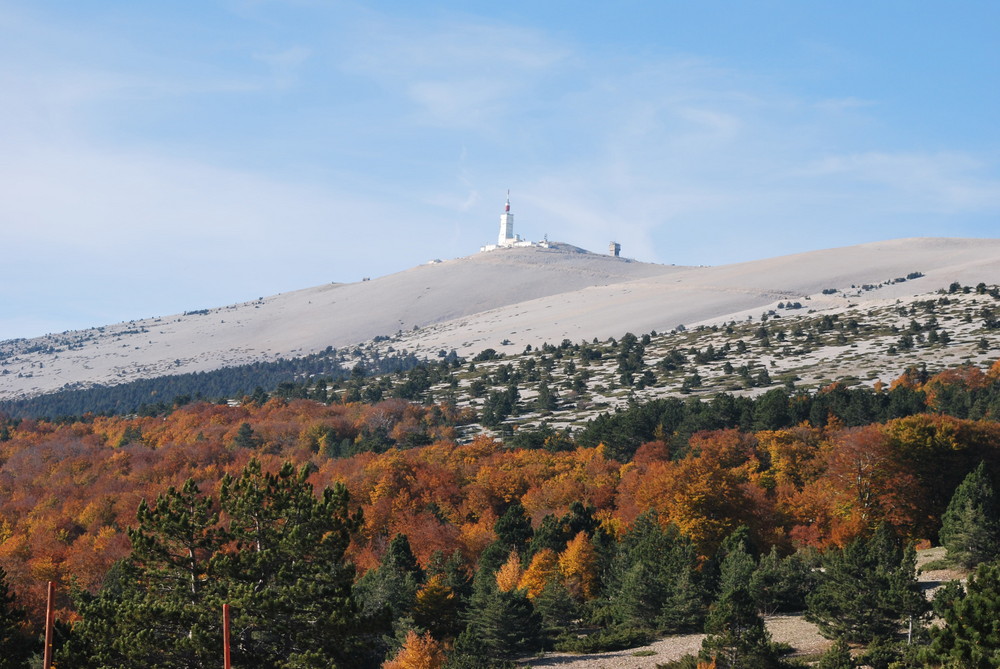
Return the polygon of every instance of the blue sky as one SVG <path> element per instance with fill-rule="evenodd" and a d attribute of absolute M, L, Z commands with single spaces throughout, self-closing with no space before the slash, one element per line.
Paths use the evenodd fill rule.
<path fill-rule="evenodd" d="M 495 238 L 505 193 L 510 188 L 517 233 L 536 241 L 544 236 L 601 252 L 615 239 L 629 258 L 670 264 L 720 264 L 890 238 L 920 236 L 996 237 L 1000 206 L 1000 4 L 993 2 L 559 2 L 330 2 L 303 0 L 182 1 L 165 3 L 0 0 L 0 339 L 41 334 L 236 302 L 324 283 L 387 274 L 428 261 L 470 255 Z"/>

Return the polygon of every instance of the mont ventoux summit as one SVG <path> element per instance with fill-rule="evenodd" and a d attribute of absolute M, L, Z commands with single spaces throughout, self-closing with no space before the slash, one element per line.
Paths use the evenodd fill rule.
<path fill-rule="evenodd" d="M 729 321 L 746 321 L 784 301 L 808 299 L 811 311 L 835 311 L 865 303 L 882 304 L 916 293 L 929 293 L 955 283 L 1000 283 L 1000 239 L 917 238 L 878 242 L 715 267 L 689 267 L 643 263 L 619 256 L 620 247 L 612 241 L 607 254 L 595 254 L 565 243 L 527 241 L 515 233 L 508 192 L 496 243 L 483 246 L 478 254 L 447 261 L 436 260 L 402 272 L 356 283 L 323 285 L 239 304 L 0 343 L 0 400 L 98 384 L 110 385 L 169 374 L 211 370 L 256 361 L 305 355 L 333 347 L 352 346 L 375 338 L 404 332 L 407 349 L 427 359 L 444 349 L 467 357 L 488 348 L 516 350 L 549 342 L 590 340 Z M 915 281 L 894 284 L 891 279 L 915 273 L 923 275 Z M 876 290 L 850 292 L 856 286 L 879 286 Z"/>

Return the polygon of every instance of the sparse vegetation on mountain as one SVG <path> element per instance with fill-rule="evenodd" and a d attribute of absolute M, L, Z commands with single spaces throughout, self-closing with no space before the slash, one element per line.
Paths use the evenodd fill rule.
<path fill-rule="evenodd" d="M 191 402 L 248 396 L 263 388 L 274 390 L 274 394 L 289 398 L 307 396 L 325 402 L 328 395 L 320 389 L 351 376 L 342 353 L 332 349 L 309 356 L 221 368 L 213 371 L 159 376 L 115 385 L 101 385 L 63 390 L 25 399 L 0 401 L 0 412 L 17 417 L 52 417 L 81 416 L 86 413 L 117 415 L 134 413 L 157 415 Z M 428 368 L 449 364 L 450 360 L 433 363 L 423 362 L 411 354 L 392 353 L 386 357 L 376 356 L 366 360 L 360 369 L 367 375 L 396 373 L 419 367 Z M 303 387 L 301 380 L 310 379 L 308 387 Z"/>

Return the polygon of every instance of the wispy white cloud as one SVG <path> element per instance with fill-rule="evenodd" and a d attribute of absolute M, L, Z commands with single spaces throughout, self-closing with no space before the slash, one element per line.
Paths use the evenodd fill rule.
<path fill-rule="evenodd" d="M 873 197 L 883 197 L 884 207 L 903 211 L 938 212 L 948 214 L 993 211 L 1000 209 L 1000 179 L 985 176 L 989 166 L 980 158 L 967 153 L 955 152 L 926 153 L 900 152 L 894 153 L 874 151 L 854 154 L 826 156 L 807 167 L 803 173 L 814 177 L 864 185 L 879 192 Z"/>
<path fill-rule="evenodd" d="M 362 37 L 350 44 L 350 53 L 342 66 L 347 72 L 371 78 L 386 88 L 400 92 L 422 111 L 417 118 L 424 122 L 447 127 L 485 127 L 508 115 L 516 115 L 535 86 L 563 66 L 571 53 L 570 49 L 538 31 L 519 26 L 473 19 L 405 20 L 371 16 L 355 33 Z"/>

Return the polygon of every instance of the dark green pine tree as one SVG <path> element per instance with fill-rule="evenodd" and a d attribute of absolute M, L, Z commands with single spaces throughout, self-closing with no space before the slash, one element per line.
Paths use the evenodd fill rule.
<path fill-rule="evenodd" d="M 552 550 L 558 554 L 564 550 L 569 539 L 567 532 L 560 521 L 554 514 L 546 514 L 535 532 L 526 557 L 530 559 L 536 553 L 546 548 Z"/>
<path fill-rule="evenodd" d="M 802 611 L 805 607 L 805 597 L 812 588 L 815 580 L 811 566 L 797 553 L 781 558 L 775 546 L 770 553 L 762 558 L 750 581 L 751 591 L 759 611 L 766 615 Z"/>
<path fill-rule="evenodd" d="M 605 599 L 603 608 L 612 623 L 632 627 L 649 627 L 658 616 L 668 596 L 668 585 L 660 576 L 661 557 L 669 551 L 669 543 L 660 526 L 655 512 L 649 512 L 640 515 L 617 544 L 611 561 L 605 589 Z"/>
<path fill-rule="evenodd" d="M 608 589 L 611 601 L 613 620 L 619 624 L 629 627 L 650 627 L 657 618 L 667 598 L 666 588 L 654 565 L 642 560 L 638 560 L 629 566 L 622 566 L 626 571 L 614 579 L 614 586 Z"/>
<path fill-rule="evenodd" d="M 217 666 L 221 634 L 219 615 L 222 602 L 216 580 L 211 577 L 210 561 L 226 538 L 217 528 L 218 516 L 210 499 L 203 497 L 193 480 L 188 480 L 180 490 L 172 488 L 158 497 L 153 506 L 141 501 L 137 514 L 138 526 L 129 532 L 133 548 L 131 556 L 111 570 L 104 587 L 96 597 L 80 595 L 77 607 L 83 621 L 74 626 L 72 638 L 60 650 L 60 664 L 85 667 L 143 666 L 153 669 L 179 667 L 196 668 Z"/>
<path fill-rule="evenodd" d="M 943 628 L 931 629 L 932 641 L 928 665 L 974 669 L 1000 667 L 1000 562 L 980 565 L 967 584 L 967 595 L 954 599 L 951 606 L 945 611 Z"/>
<path fill-rule="evenodd" d="M 567 542 L 574 538 L 580 531 L 584 531 L 588 536 L 592 536 L 598 528 L 599 524 L 595 517 L 596 508 L 592 506 L 586 506 L 578 500 L 571 503 L 567 513 L 558 519 L 552 514 L 547 514 L 542 520 L 531 541 L 526 558 L 530 559 L 535 553 L 547 548 L 559 553 L 565 550 Z"/>
<path fill-rule="evenodd" d="M 978 467 L 968 474 L 955 491 L 942 519 L 940 542 L 947 550 L 950 557 L 966 567 L 973 567 L 982 562 L 990 561 L 1000 555 L 1000 507 L 984 463 L 980 463 Z"/>
<path fill-rule="evenodd" d="M 27 620 L 24 610 L 17 606 L 15 598 L 8 585 L 6 572 L 0 567 L 0 669 L 27 669 L 31 655 L 41 647 L 37 640 L 29 634 L 26 626 Z"/>
<path fill-rule="evenodd" d="M 568 539 L 574 538 L 581 531 L 585 531 L 590 537 L 598 529 L 600 522 L 595 518 L 596 511 L 596 507 L 592 505 L 585 505 L 579 501 L 575 501 L 570 504 L 567 514 L 564 515 L 560 522 L 565 526 Z"/>
<path fill-rule="evenodd" d="M 544 625 L 545 636 L 553 639 L 571 632 L 577 627 L 577 621 L 583 617 L 583 611 L 581 605 L 575 600 L 570 592 L 559 579 L 552 579 L 532 601 Z"/>
<path fill-rule="evenodd" d="M 523 590 L 500 591 L 496 586 L 495 579 L 490 577 L 484 578 L 480 576 L 476 580 L 476 585 L 467 615 L 468 625 L 456 642 L 456 653 L 476 656 L 482 659 L 496 658 L 510 660 L 525 654 L 541 650 L 545 642 L 543 622 Z"/>
<path fill-rule="evenodd" d="M 766 669 L 781 667 L 781 662 L 772 648 L 770 635 L 757 611 L 749 586 L 750 579 L 756 567 L 754 560 L 741 543 L 730 549 L 721 565 L 720 584 L 720 595 L 710 611 L 706 624 L 707 636 L 702 644 L 701 655 L 705 660 L 715 660 L 715 666 L 721 669 L 743 668 L 748 669 Z"/>
<path fill-rule="evenodd" d="M 543 379 L 538 385 L 537 396 L 535 400 L 535 407 L 537 411 L 542 412 L 551 411 L 555 409 L 558 402 L 556 394 L 549 386 L 546 380 Z"/>
<path fill-rule="evenodd" d="M 693 632 L 701 629 L 706 618 L 706 591 L 699 573 L 696 569 L 697 556 L 692 546 L 690 548 L 689 561 L 682 560 L 681 567 L 672 582 L 672 588 L 657 620 L 660 629 L 670 632 Z"/>
<path fill-rule="evenodd" d="M 233 445 L 238 448 L 251 449 L 259 445 L 260 441 L 249 423 L 244 422 L 240 426 L 234 438 Z"/>
<path fill-rule="evenodd" d="M 857 666 L 852 657 L 849 646 L 845 640 L 841 639 L 833 644 L 821 657 L 817 665 L 817 669 L 856 669 Z"/>
<path fill-rule="evenodd" d="M 655 513 L 641 514 L 619 544 L 610 565 L 604 610 L 612 622 L 629 627 L 658 628 L 667 631 L 682 631 L 699 629 L 704 620 L 707 596 L 700 574 L 697 570 L 698 558 L 694 546 L 671 525 L 665 531 L 660 525 Z"/>
<path fill-rule="evenodd" d="M 945 583 L 935 591 L 931 603 L 932 609 L 935 615 L 943 619 L 950 608 L 954 605 L 955 601 L 965 596 L 965 589 L 961 581 L 956 580 L 952 580 Z"/>
<path fill-rule="evenodd" d="M 411 575 L 418 583 L 423 582 L 423 572 L 416 558 L 406 535 L 398 532 L 391 541 L 381 564 Z"/>
<path fill-rule="evenodd" d="M 849 642 L 866 643 L 878 638 L 889 638 L 900 628 L 904 620 L 921 615 L 927 606 L 917 584 L 915 568 L 915 553 L 911 547 L 904 549 L 898 539 L 886 524 L 881 524 L 869 540 L 860 538 L 850 543 L 842 550 L 829 552 L 824 558 L 824 569 L 816 587 L 807 597 L 806 619 L 817 624 L 821 633 L 829 638 L 845 640 Z"/>
<path fill-rule="evenodd" d="M 495 523 L 494 530 L 498 537 L 497 541 L 508 553 L 512 550 L 516 550 L 520 554 L 524 554 L 527 547 L 533 536 L 533 532 L 527 512 L 519 501 L 514 501 L 505 512 Z"/>
<path fill-rule="evenodd" d="M 516 550 L 520 556 L 526 555 L 534 534 L 527 513 L 519 501 L 514 501 L 494 525 L 494 531 L 498 538 L 484 550 L 480 557 L 476 578 L 483 576 L 490 578 L 507 560 L 511 551 Z"/>
<path fill-rule="evenodd" d="M 229 520 L 229 533 L 237 548 L 218 555 L 212 566 L 224 584 L 226 597 L 233 609 L 233 661 L 236 666 L 269 668 L 363 666 L 374 661 L 366 651 L 359 617 L 352 595 L 354 567 L 344 557 L 352 535 L 360 527 L 361 515 L 350 511 L 347 489 L 342 485 L 324 489 L 318 498 L 308 481 L 309 465 L 296 470 L 287 462 L 277 474 L 264 473 L 258 461 L 252 459 L 238 478 L 224 477 L 220 493 L 221 506 Z"/>
<path fill-rule="evenodd" d="M 382 631 L 386 646 L 385 650 L 390 653 L 401 645 L 408 631 L 414 627 L 413 613 L 422 573 L 405 535 L 397 534 L 392 541 L 378 568 L 368 570 L 354 586 L 354 594 L 363 618 L 369 621 L 370 632 Z"/>

